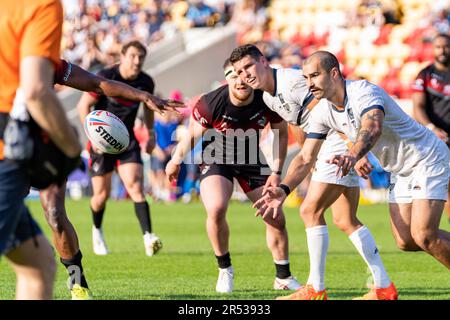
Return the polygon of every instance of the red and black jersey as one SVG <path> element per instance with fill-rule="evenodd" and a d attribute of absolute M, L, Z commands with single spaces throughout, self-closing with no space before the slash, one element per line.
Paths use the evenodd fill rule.
<path fill-rule="evenodd" d="M 130 133 L 130 139 L 135 139 L 133 129 L 136 116 L 139 108 L 140 102 L 138 102 L 116 97 L 109 97 L 90 92 L 90 94 L 96 97 L 98 100 L 94 107 L 95 110 L 105 110 L 114 114 L 122 120 Z M 153 94 L 154 90 L 154 81 L 149 75 L 143 72 L 140 72 L 137 78 L 132 80 L 125 80 L 120 74 L 118 65 L 101 70 L 98 75 L 108 79 L 118 81 L 140 90 Z"/>
<path fill-rule="evenodd" d="M 424 93 L 426 97 L 426 112 L 431 122 L 444 130 L 450 135 L 450 72 L 445 72 L 437 70 L 433 63 L 420 72 L 413 86 L 413 91 Z"/>
<path fill-rule="evenodd" d="M 227 159 L 225 163 L 243 163 L 237 159 L 246 159 L 246 164 L 253 157 L 255 152 L 259 153 L 259 139 L 261 131 L 268 123 L 278 123 L 284 120 L 278 114 L 270 110 L 265 104 L 262 98 L 263 92 L 259 90 L 254 90 L 254 99 L 249 105 L 243 106 L 236 106 L 231 103 L 229 96 L 228 84 L 202 96 L 194 106 L 192 112 L 193 118 L 204 127 L 210 129 L 203 135 L 203 159 L 207 156 L 205 153 L 209 150 L 214 158 L 218 159 L 222 157 Z"/>

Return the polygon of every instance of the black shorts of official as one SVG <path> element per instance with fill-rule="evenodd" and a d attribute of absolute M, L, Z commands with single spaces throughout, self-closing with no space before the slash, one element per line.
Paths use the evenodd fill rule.
<path fill-rule="evenodd" d="M 264 186 L 268 178 L 267 173 L 270 173 L 270 168 L 266 165 L 241 165 L 219 164 L 209 164 L 211 165 L 202 164 L 200 167 L 200 182 L 204 179 L 209 176 L 216 175 L 223 176 L 232 182 L 235 177 L 239 184 L 245 193 L 252 191 L 262 186 Z"/>
<path fill-rule="evenodd" d="M 88 150 L 90 155 L 89 160 L 89 174 L 92 176 L 101 176 L 114 171 L 116 167 L 123 164 L 130 163 L 134 163 L 143 164 L 140 147 L 136 140 L 132 140 L 127 150 L 122 153 L 116 155 L 103 153 L 104 154 L 99 154 L 94 152 L 91 145 L 88 143 Z"/>
<path fill-rule="evenodd" d="M 34 238 L 42 233 L 41 229 L 31 215 L 24 202 L 24 198 L 29 190 L 29 179 L 22 164 L 17 163 L 13 161 L 0 160 L 0 252 L 0 256 L 9 252 L 15 249 L 30 238 Z"/>

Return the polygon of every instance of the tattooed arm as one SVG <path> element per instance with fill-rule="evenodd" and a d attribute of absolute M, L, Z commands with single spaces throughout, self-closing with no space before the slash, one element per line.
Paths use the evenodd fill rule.
<path fill-rule="evenodd" d="M 382 127 L 384 116 L 384 111 L 377 109 L 371 109 L 362 116 L 360 128 L 354 144 L 346 155 L 337 155 L 326 162 L 333 163 L 339 167 L 337 172 L 340 177 L 347 175 L 350 170 L 355 166 L 355 164 L 369 152 L 382 134 Z M 358 170 L 358 174 L 364 177 Z"/>
<path fill-rule="evenodd" d="M 368 153 L 378 140 L 382 133 L 382 127 L 384 116 L 384 111 L 377 109 L 373 109 L 363 114 L 361 121 L 361 126 L 359 131 L 355 142 L 353 146 L 349 151 L 349 155 L 354 157 L 358 160 Z"/>

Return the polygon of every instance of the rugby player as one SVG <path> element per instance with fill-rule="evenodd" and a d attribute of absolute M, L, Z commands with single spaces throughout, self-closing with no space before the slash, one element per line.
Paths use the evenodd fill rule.
<path fill-rule="evenodd" d="M 189 126 L 189 135 L 180 141 L 172 158 L 166 166 L 166 173 L 170 181 L 177 179 L 183 159 L 195 145 L 197 140 L 203 136 L 203 149 L 200 181 L 200 194 L 207 213 L 206 229 L 219 267 L 219 275 L 216 286 L 216 291 L 222 293 L 230 293 L 233 289 L 234 270 L 232 266 L 229 245 L 229 228 L 226 218 L 227 207 L 233 191 L 233 177 L 237 180 L 249 199 L 253 202 L 262 196 L 263 187 L 268 179 L 277 179 L 284 163 L 287 147 L 287 124 L 275 113 L 269 110 L 264 104 L 261 90 L 254 91 L 241 80 L 233 70 L 231 63 L 227 60 L 223 65 L 227 84 L 202 96 L 193 108 Z M 276 269 L 276 275 L 273 287 L 278 290 L 295 290 L 301 287 L 290 271 L 288 252 L 288 239 L 283 211 L 279 209 L 275 217 L 269 216 L 265 217 L 267 245 L 272 254 Z M 271 127 L 279 132 L 279 144 L 274 152 L 273 173 L 267 164 L 259 147 L 259 133 L 269 122 Z M 236 144 L 231 145 L 227 142 L 240 141 L 246 144 L 246 148 L 241 148 Z M 211 149 L 215 151 L 210 159 L 207 153 Z M 242 138 L 238 131 L 244 132 Z"/>
<path fill-rule="evenodd" d="M 413 114 L 415 119 L 420 123 L 432 131 L 450 147 L 449 133 L 450 135 L 450 36 L 447 34 L 437 34 L 433 41 L 435 61 L 420 71 L 418 76 L 412 87 L 414 92 L 413 97 Z M 448 218 L 450 222 L 450 203 L 448 200 L 445 205 Z"/>
<path fill-rule="evenodd" d="M 143 189 L 143 168 L 139 144 L 134 136 L 133 127 L 140 103 L 123 99 L 108 97 L 104 94 L 92 92 L 83 94 L 77 106 L 82 123 L 93 106 L 95 110 L 104 110 L 109 111 L 119 117 L 125 123 L 130 135 L 130 144 L 126 151 L 118 155 L 102 154 L 89 143 L 88 148 L 90 156 L 89 167 L 93 189 L 93 195 L 90 202 L 93 220 L 92 236 L 94 253 L 98 255 L 105 255 L 109 253 L 101 227 L 106 204 L 111 190 L 111 179 L 114 170 L 117 166 L 117 171 L 124 185 L 134 204 L 135 210 L 143 235 L 146 256 L 154 256 L 162 247 L 162 242 L 152 231 L 149 205 L 146 200 Z M 132 41 L 123 45 L 120 57 L 120 63 L 100 71 L 99 75 L 105 78 L 125 83 L 133 87 L 152 94 L 154 90 L 154 83 L 152 78 L 142 70 L 147 51 L 145 47 L 138 41 Z M 153 138 L 153 114 L 148 108 L 144 108 L 144 121 L 149 132 L 149 136 Z M 154 146 L 154 137 L 147 145 L 146 152 L 151 152 Z"/>
<path fill-rule="evenodd" d="M 300 208 L 300 215 L 305 224 L 310 262 L 310 274 L 306 285 L 287 298 L 299 300 L 323 300 L 327 299 L 324 280 L 326 256 L 329 242 L 328 230 L 324 216 L 325 210 L 331 206 L 334 224 L 347 235 L 370 269 L 377 288 L 386 288 L 390 286 L 391 282 L 386 272 L 375 243 L 374 239 L 369 230 L 357 217 L 357 209 L 359 198 L 359 177 L 354 171 L 343 177 L 336 177 L 335 172 L 335 166 L 326 162 L 332 155 L 346 152 L 348 148 L 344 137 L 335 131 L 330 131 L 318 156 L 306 196 Z M 254 89 L 264 90 L 263 98 L 267 106 L 277 113 L 292 125 L 297 126 L 301 136 L 308 129 L 311 110 L 321 105 L 326 105 L 326 101 L 320 101 L 309 91 L 301 70 L 286 68 L 274 69 L 270 67 L 267 60 L 255 45 L 243 45 L 233 51 L 230 58 L 236 71 L 241 78 Z M 370 173 L 371 165 L 363 158 L 364 178 Z"/>
<path fill-rule="evenodd" d="M 81 147 L 74 130 L 70 128 L 68 119 L 53 89 L 53 78 L 55 69 L 60 63 L 60 47 L 63 18 L 63 10 L 60 0 L 20 0 L 18 1 L 2 1 L 0 13 L 0 36 L 2 40 L 0 46 L 0 127 L 0 255 L 6 255 L 16 275 L 16 299 L 51 299 L 53 295 L 53 287 L 56 267 L 51 246 L 39 227 L 30 214 L 24 203 L 24 198 L 28 192 L 30 180 L 24 165 L 14 161 L 3 161 L 3 136 L 12 106 L 21 95 L 28 111 L 40 128 L 44 130 L 66 156 L 75 160 L 80 158 Z"/>
<path fill-rule="evenodd" d="M 370 149 L 378 159 L 383 169 L 391 173 L 391 182 L 389 195 L 391 222 L 394 237 L 400 249 L 407 251 L 424 250 L 448 268 L 450 267 L 450 234 L 438 228 L 447 193 L 449 174 L 449 152 L 447 146 L 431 132 L 408 116 L 383 89 L 364 80 L 350 81 L 343 78 L 340 72 L 338 59 L 331 52 L 319 51 L 314 53 L 303 62 L 303 71 L 309 88 L 317 99 L 325 99 L 327 103 L 317 107 L 312 113 L 306 141 L 303 148 L 290 165 L 287 176 L 279 187 L 270 187 L 267 194 L 257 202 L 260 207 L 258 214 L 266 215 L 280 206 L 289 192 L 304 178 L 312 166 L 322 143 L 331 129 L 344 133 L 354 143 L 349 151 L 332 157 L 327 161 L 338 166 L 338 176 L 346 176 L 353 167 L 357 172 L 361 171 L 359 161 Z M 387 288 L 374 288 L 362 298 L 366 299 L 395 299 L 397 294 L 393 283 Z"/>
<path fill-rule="evenodd" d="M 67 215 L 64 202 L 65 197 L 66 185 L 53 184 L 47 188 L 40 191 L 40 198 L 45 214 L 46 219 L 53 233 L 53 242 L 60 256 L 60 261 L 68 271 L 70 277 L 69 286 L 71 294 L 73 300 L 84 300 L 92 298 L 84 273 L 82 265 L 82 256 L 76 232 Z M 147 92 L 139 90 L 121 82 L 107 79 L 89 72 L 76 65 L 61 59 L 61 63 L 56 67 L 54 83 L 71 87 L 83 91 L 88 91 L 112 97 L 118 97 L 134 101 L 142 102 L 151 110 L 160 113 L 166 110 L 172 111 L 179 107 L 183 107 L 183 104 L 173 100 L 164 100 L 154 96 Z"/>

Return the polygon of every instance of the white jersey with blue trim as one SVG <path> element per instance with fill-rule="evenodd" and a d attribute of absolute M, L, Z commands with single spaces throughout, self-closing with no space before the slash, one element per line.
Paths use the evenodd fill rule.
<path fill-rule="evenodd" d="M 301 69 L 281 68 L 279 69 L 273 69 L 275 85 L 275 94 L 272 96 L 269 92 L 264 92 L 263 97 L 265 104 L 272 110 L 276 112 L 287 122 L 294 125 L 301 125 L 301 116 L 306 118 L 309 110 L 302 110 L 302 108 L 308 101 L 312 101 L 313 97 L 309 91 Z M 304 124 L 307 121 L 303 121 Z"/>
<path fill-rule="evenodd" d="M 380 109 L 385 113 L 382 129 L 382 134 L 371 151 L 378 159 L 384 170 L 403 176 L 409 175 L 416 166 L 423 164 L 432 164 L 447 159 L 449 151 L 445 143 L 440 140 L 429 130 L 414 120 L 402 110 L 400 106 L 381 88 L 364 80 L 345 80 L 346 94 L 344 110 L 339 110 L 330 102 L 326 105 L 316 106 L 311 114 L 308 136 L 313 137 L 322 137 L 333 129 L 346 135 L 354 143 L 361 125 L 361 118 L 367 112 L 373 109 Z"/>
<path fill-rule="evenodd" d="M 265 104 L 272 110 L 278 113 L 283 119 L 289 123 L 300 127 L 307 133 L 311 111 L 308 108 L 308 104 L 311 103 L 314 97 L 308 88 L 302 70 L 289 68 L 280 68 L 274 69 L 275 93 L 273 96 L 268 92 L 264 92 L 263 97 Z M 348 149 L 345 143 L 339 135 L 333 130 L 328 135 L 324 143 L 318 156 L 318 159 L 327 160 L 334 155 L 346 152 Z M 313 108 L 316 108 L 321 105 L 327 106 L 327 101 L 323 99 Z"/>

